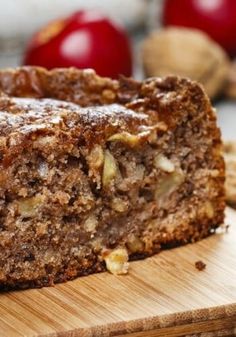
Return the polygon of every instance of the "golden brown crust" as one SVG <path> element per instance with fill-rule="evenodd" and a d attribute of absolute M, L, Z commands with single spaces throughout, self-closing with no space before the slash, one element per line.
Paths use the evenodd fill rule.
<path fill-rule="evenodd" d="M 91 142 L 101 142 L 117 131 L 124 129 L 128 131 L 137 132 L 140 125 L 155 125 L 159 122 L 163 122 L 162 126 L 167 125 L 166 131 L 176 127 L 179 116 L 183 113 L 183 109 L 192 99 L 192 104 L 199 109 L 208 111 L 208 118 L 215 119 L 212 114 L 209 100 L 204 96 L 200 86 L 194 82 L 174 76 L 169 76 L 163 79 L 159 78 L 152 78 L 142 82 L 138 82 L 131 79 L 122 78 L 118 81 L 99 77 L 91 70 L 82 71 L 75 69 L 57 69 L 50 71 L 36 67 L 23 67 L 16 69 L 12 69 L 0 71 L 0 89 L 2 93 L 0 100 L 0 109 L 9 113 L 2 116 L 0 123 L 0 132 L 5 135 L 15 130 L 18 136 L 32 133 L 52 131 L 52 127 L 59 129 L 63 126 L 69 128 L 68 121 L 79 125 L 81 135 L 92 146 Z M 91 106 L 115 104 L 119 104 L 108 108 L 102 107 L 100 113 L 98 107 L 96 111 L 87 107 Z M 67 101 L 70 103 L 50 101 L 50 98 Z M 30 98 L 48 98 L 44 101 L 35 101 Z M 48 109 L 53 109 L 53 116 L 47 116 Z M 28 116 L 28 111 L 34 109 L 34 116 Z M 56 124 L 54 119 L 61 119 L 61 126 Z M 78 104 L 86 109 L 79 108 L 70 102 Z M 11 96 L 26 98 L 26 100 L 20 100 Z M 116 115 L 115 119 L 111 116 Z M 95 132 L 96 136 L 92 137 Z M 163 127 L 159 128 L 163 131 Z"/>
<path fill-rule="evenodd" d="M 23 67 L 14 69 L 4 70 L 0 71 L 0 91 L 10 96 L 21 97 L 52 98 L 75 103 L 85 107 L 97 105 L 103 105 L 117 103 L 133 109 L 136 111 L 141 111 L 149 115 L 155 122 L 156 119 L 171 123 L 175 123 L 180 109 L 186 100 L 194 99 L 193 103 L 198 104 L 199 108 L 211 110 L 210 103 L 206 96 L 203 93 L 203 89 L 196 83 L 184 78 L 180 78 L 176 76 L 168 76 L 164 78 L 151 78 L 141 82 L 126 78 L 122 78 L 118 81 L 100 77 L 91 70 L 87 70 L 83 71 L 72 68 L 68 69 L 57 69 L 50 71 L 36 67 Z M 165 114 L 166 110 L 174 107 L 176 111 L 171 114 Z M 158 117 L 155 113 L 158 112 Z"/>
<path fill-rule="evenodd" d="M 146 80 L 142 83 L 130 79 L 122 78 L 118 81 L 99 77 L 92 70 L 82 71 L 71 68 L 70 70 L 59 69 L 48 71 L 42 68 L 23 67 L 15 70 L 11 69 L 0 72 L 0 89 L 2 93 L 0 100 L 0 109 L 7 113 L 2 113 L 0 124 L 0 133 L 8 138 L 8 146 L 2 149 L 6 156 L 5 164 L 9 163 L 9 158 L 15 158 L 17 153 L 20 154 L 23 148 L 30 143 L 31 137 L 61 132 L 68 133 L 72 123 L 77 139 L 79 134 L 82 142 L 86 142 L 87 146 L 91 147 L 94 143 L 102 143 L 113 134 L 122 130 L 138 133 L 140 126 L 156 126 L 162 131 L 171 129 L 175 127 L 184 105 L 188 105 L 190 100 L 194 100 L 199 109 L 209 109 L 209 117 L 214 119 L 211 115 L 210 103 L 206 98 L 202 100 L 202 90 L 199 85 L 186 79 L 170 76 L 164 79 L 156 78 Z M 13 146 L 9 146 L 11 136 L 18 142 L 13 142 Z M 101 105 L 100 109 L 88 108 L 88 106 Z M 75 103 L 87 108 L 82 108 L 72 104 Z M 11 96 L 20 97 L 25 99 L 11 98 Z M 34 113 L 29 115 L 28 111 L 34 111 Z M 68 101 L 68 104 L 60 101 L 61 100 Z M 51 108 L 52 114 L 47 114 Z M 107 108 L 105 105 L 112 105 Z M 50 100 L 51 98 L 59 101 Z"/>

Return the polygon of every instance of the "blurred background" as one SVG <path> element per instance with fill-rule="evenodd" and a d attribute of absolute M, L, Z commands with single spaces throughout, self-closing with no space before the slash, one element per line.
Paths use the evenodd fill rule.
<path fill-rule="evenodd" d="M 22 65 L 40 65 L 48 68 L 74 66 L 81 68 L 93 68 L 101 75 L 116 78 L 121 74 L 134 77 L 139 80 L 151 76 L 163 76 L 169 74 L 175 74 L 192 78 L 202 83 L 217 110 L 219 124 L 222 130 L 224 140 L 236 141 L 236 65 L 234 61 L 236 54 L 236 0 L 95 0 L 50 0 L 6 0 L 0 13 L 0 68 Z"/>

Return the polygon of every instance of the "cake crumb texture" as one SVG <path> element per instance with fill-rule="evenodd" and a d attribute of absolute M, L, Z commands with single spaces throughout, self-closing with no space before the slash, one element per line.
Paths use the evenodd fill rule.
<path fill-rule="evenodd" d="M 34 67 L 0 70 L 0 289 L 5 289 L 49 286 L 85 275 L 106 270 L 118 275 L 127 273 L 129 261 L 150 256 L 164 249 L 197 241 L 213 233 L 224 221 L 225 196 L 224 185 L 225 173 L 220 132 L 216 125 L 216 117 L 208 98 L 200 85 L 187 79 L 172 76 L 147 79 L 143 83 L 121 77 L 119 81 L 99 77 L 92 70 L 58 69 L 50 71 Z"/>

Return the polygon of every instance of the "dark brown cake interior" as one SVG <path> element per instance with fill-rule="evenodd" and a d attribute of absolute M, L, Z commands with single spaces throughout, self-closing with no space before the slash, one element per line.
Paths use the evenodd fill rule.
<path fill-rule="evenodd" d="M 0 102 L 0 153 L 1 157 L 0 190 L 0 287 L 22 287 L 47 285 L 105 269 L 104 257 L 107 251 L 124 246 L 131 258 L 138 258 L 153 254 L 163 248 L 194 241 L 206 236 L 223 221 L 224 198 L 224 167 L 221 155 L 220 133 L 216 127 L 215 116 L 208 100 L 199 86 L 187 80 L 170 77 L 162 80 L 155 79 L 140 83 L 128 80 L 118 82 L 100 78 L 90 72 L 81 72 L 76 70 L 47 72 L 41 69 L 28 68 L 0 75 L 0 86 L 3 92 Z"/>

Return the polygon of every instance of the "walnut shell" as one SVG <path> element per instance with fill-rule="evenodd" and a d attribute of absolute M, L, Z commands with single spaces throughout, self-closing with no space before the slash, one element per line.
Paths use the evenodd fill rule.
<path fill-rule="evenodd" d="M 229 71 L 228 77 L 225 89 L 225 92 L 224 92 L 226 96 L 232 99 L 236 99 L 236 61 L 233 61 L 231 65 Z"/>
<path fill-rule="evenodd" d="M 149 77 L 158 76 L 163 76 L 172 74 L 190 78 L 203 84 L 208 95 L 213 98 L 219 94 L 225 83 L 227 78 L 229 67 L 229 60 L 224 50 L 204 33 L 198 30 L 182 28 L 171 27 L 152 32 L 144 42 L 142 50 L 142 57 L 145 74 Z"/>

